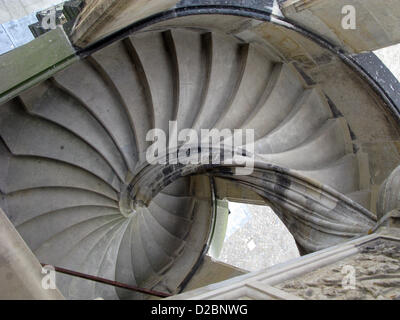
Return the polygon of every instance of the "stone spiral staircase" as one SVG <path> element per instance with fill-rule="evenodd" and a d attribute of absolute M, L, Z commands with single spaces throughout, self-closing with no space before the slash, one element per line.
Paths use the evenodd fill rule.
<path fill-rule="evenodd" d="M 147 206 L 133 209 L 124 201 L 128 186 L 145 160 L 145 153 L 150 144 L 145 138 L 148 131 L 156 127 L 168 132 L 169 120 L 177 120 L 178 129 L 255 129 L 255 152 L 266 162 L 288 168 L 347 195 L 368 209 L 370 205 L 369 185 L 362 179 L 368 170 L 366 156 L 354 151 L 349 127 L 317 86 L 308 84 L 294 66 L 275 60 L 262 48 L 218 33 L 183 29 L 139 33 L 95 53 L 0 107 L 0 205 L 32 250 L 42 262 L 129 284 L 174 293 L 192 270 L 209 239 L 212 226 L 213 196 L 208 178 L 197 176 L 181 178 L 162 190 Z M 100 296 L 109 299 L 143 299 L 143 295 L 60 275 L 57 285 L 66 297 L 88 299 Z"/>

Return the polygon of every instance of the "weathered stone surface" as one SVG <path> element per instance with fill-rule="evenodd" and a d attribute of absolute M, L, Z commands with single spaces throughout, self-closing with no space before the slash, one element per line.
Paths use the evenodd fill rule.
<path fill-rule="evenodd" d="M 386 47 L 396 43 L 400 41 L 400 26 L 398 18 L 400 11 L 400 7 L 397 0 L 388 0 L 384 3 L 373 0 L 354 1 L 342 0 L 288 0 L 286 1 L 281 1 L 282 10 L 285 16 L 312 31 L 323 36 L 338 46 L 344 47 L 351 52 L 359 52 Z M 351 5 L 355 8 L 356 30 L 342 28 L 342 21 L 345 16 L 341 10 L 347 5 Z"/>
<path fill-rule="evenodd" d="M 307 299 L 321 299 L 344 300 L 355 299 L 359 300 L 374 299 L 400 299 L 400 242 L 381 239 L 362 245 L 359 253 L 328 266 L 324 267 L 292 280 L 289 280 L 276 286 L 280 289 Z M 354 270 L 355 281 L 354 288 L 348 287 L 352 284 L 344 278 L 351 276 L 350 269 Z"/>
<path fill-rule="evenodd" d="M 75 44 L 79 46 L 84 46 L 91 42 L 97 40 L 134 22 L 170 8 L 176 4 L 178 0 L 151 1 L 147 0 L 125 0 L 121 1 L 111 0 L 97 0 L 91 2 L 84 8 L 72 33 L 72 39 Z"/>

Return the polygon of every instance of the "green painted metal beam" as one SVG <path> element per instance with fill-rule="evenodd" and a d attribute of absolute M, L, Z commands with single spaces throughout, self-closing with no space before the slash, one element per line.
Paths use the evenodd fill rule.
<path fill-rule="evenodd" d="M 65 68 L 80 58 L 75 54 L 75 50 L 64 31 L 60 26 L 55 29 L 48 32 L 32 41 L 5 54 L 0 56 L 0 73 L 1 77 L 0 86 L 0 104 L 5 102 L 13 98 L 23 91 L 50 77 L 57 72 Z"/>

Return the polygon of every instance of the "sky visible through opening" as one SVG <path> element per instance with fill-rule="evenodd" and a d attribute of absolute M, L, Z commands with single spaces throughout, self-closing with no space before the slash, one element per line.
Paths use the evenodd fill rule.
<path fill-rule="evenodd" d="M 230 215 L 229 216 L 227 229 L 223 247 L 218 259 L 223 262 L 248 271 L 257 271 L 289 260 L 299 256 L 298 249 L 292 236 L 285 226 L 269 206 L 252 205 L 233 202 L 229 202 Z"/>

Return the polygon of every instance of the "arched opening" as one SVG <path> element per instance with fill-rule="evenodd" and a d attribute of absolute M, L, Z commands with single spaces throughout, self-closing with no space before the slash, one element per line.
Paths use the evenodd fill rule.
<path fill-rule="evenodd" d="M 257 271 L 299 257 L 299 253 L 294 239 L 290 232 L 272 209 L 271 207 L 264 205 L 256 205 L 228 201 L 229 212 L 226 224 L 226 231 L 222 247 L 218 252 L 214 252 L 213 258 L 222 262 L 247 271 Z"/>

